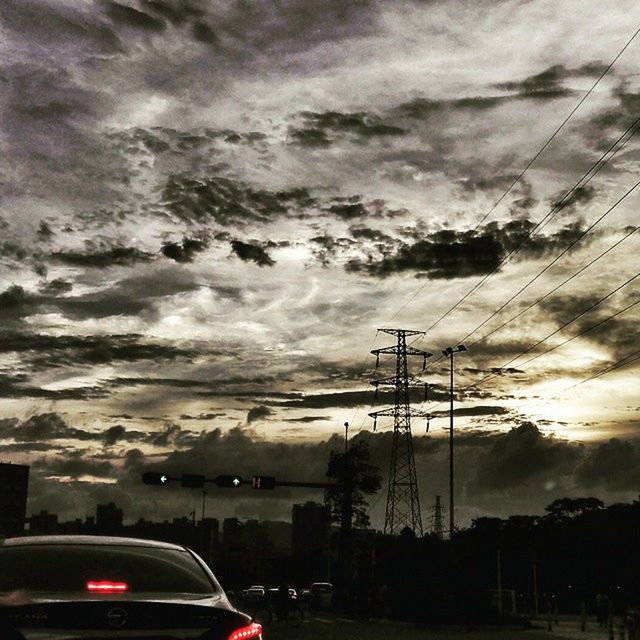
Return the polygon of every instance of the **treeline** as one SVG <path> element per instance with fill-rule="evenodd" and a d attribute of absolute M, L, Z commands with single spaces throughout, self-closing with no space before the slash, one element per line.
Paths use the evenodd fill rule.
<path fill-rule="evenodd" d="M 597 601 L 605 600 L 613 613 L 622 613 L 627 607 L 640 606 L 640 501 L 606 507 L 596 498 L 564 498 L 555 501 L 547 507 L 545 516 L 513 516 L 506 519 L 492 518 L 477 518 L 470 528 L 456 532 L 452 544 L 430 535 L 418 539 L 407 529 L 398 537 L 381 536 L 375 539 L 374 602 L 381 588 L 388 615 L 399 618 L 433 620 L 451 617 L 460 620 L 497 615 L 496 592 L 500 583 L 505 596 L 512 596 L 519 614 L 554 612 L 577 614 L 583 601 L 588 612 L 595 615 Z M 510 611 L 509 603 L 504 605 L 504 613 Z"/>

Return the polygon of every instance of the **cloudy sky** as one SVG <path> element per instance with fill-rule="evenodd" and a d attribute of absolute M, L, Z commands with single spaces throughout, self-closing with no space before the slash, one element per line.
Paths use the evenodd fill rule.
<path fill-rule="evenodd" d="M 391 424 L 371 426 L 375 358 L 368 351 L 394 343 L 379 328 L 429 329 L 414 345 L 433 353 L 464 340 L 470 351 L 457 359 L 458 409 L 460 522 L 485 514 L 535 513 L 561 495 L 596 495 L 608 502 L 633 498 L 640 488 L 638 348 L 638 225 L 640 144 L 624 137 L 589 180 L 577 183 L 640 115 L 639 35 L 523 176 L 519 174 L 600 77 L 640 24 L 640 6 L 633 0 L 523 0 L 464 2 L 460 0 L 4 0 L 0 7 L 0 460 L 32 464 L 30 511 L 46 508 L 68 518 L 87 515 L 97 500 L 116 500 L 129 518 L 184 516 L 199 499 L 185 490 L 162 495 L 138 484 L 142 469 L 157 468 L 197 473 L 271 473 L 286 479 L 322 480 L 329 450 L 340 447 L 343 421 L 371 444 L 375 460 L 387 471 Z M 435 354 L 423 378 L 434 386 L 422 408 L 433 413 L 428 436 L 423 419 L 413 424 L 425 524 L 436 494 L 446 495 L 447 362 Z M 322 496 L 280 492 L 267 498 L 247 490 L 211 494 L 208 511 L 219 516 L 287 518 L 292 501 Z M 385 497 L 374 499 L 374 524 L 382 524 Z M 510 298 L 555 259 L 555 263 L 514 299 Z M 377 376 L 391 375 L 392 363 L 383 358 Z M 481 285 L 444 319 L 437 321 L 481 281 Z"/>

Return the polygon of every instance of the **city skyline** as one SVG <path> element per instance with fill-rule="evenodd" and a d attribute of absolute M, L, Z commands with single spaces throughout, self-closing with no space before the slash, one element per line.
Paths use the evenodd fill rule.
<path fill-rule="evenodd" d="M 165 499 L 140 484 L 142 472 L 271 474 L 284 479 L 323 481 L 330 450 L 342 450 L 345 420 L 353 437 L 366 440 L 386 479 L 392 426 L 381 420 L 375 434 L 367 414 L 375 398 L 370 379 L 389 372 L 384 358 L 377 373 L 370 350 L 391 344 L 376 330 L 391 326 L 428 332 L 415 346 L 434 353 L 423 378 L 435 387 L 414 401 L 434 414 L 428 436 L 422 419 L 413 424 L 422 513 L 446 489 L 448 366 L 440 351 L 463 340 L 470 350 L 456 359 L 456 387 L 467 388 L 456 401 L 458 521 L 463 526 L 476 517 L 541 511 L 562 495 L 595 495 L 608 503 L 633 499 L 640 488 L 637 363 L 637 237 L 639 141 L 631 137 L 589 183 L 561 199 L 638 116 L 640 82 L 636 67 L 639 37 L 607 68 L 634 33 L 640 10 L 634 1 L 562 2 L 357 1 L 242 3 L 153 0 L 10 0 L 0 8 L 3 36 L 0 210 L 0 460 L 32 465 L 29 512 L 49 509 L 69 518 L 92 503 L 114 501 L 136 516 L 172 519 L 185 496 Z M 283 491 L 267 496 L 243 492 L 210 496 L 212 516 L 256 517 L 286 513 L 293 500 L 321 499 L 318 493 Z M 486 324 L 481 324 L 575 240 L 576 246 Z M 524 174 L 520 173 L 584 96 L 585 100 Z M 372 521 L 380 529 L 386 499 L 373 500 Z M 447 317 L 442 316 L 488 274 L 487 281 Z M 555 217 L 527 240 L 535 225 L 555 208 Z M 628 360 L 629 365 L 589 381 L 590 377 Z M 570 277 L 612 246 L 610 252 L 565 284 Z"/>

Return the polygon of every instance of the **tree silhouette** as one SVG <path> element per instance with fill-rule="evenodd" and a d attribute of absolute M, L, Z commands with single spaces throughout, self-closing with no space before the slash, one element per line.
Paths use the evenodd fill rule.
<path fill-rule="evenodd" d="M 376 493 L 381 487 L 381 477 L 380 470 L 377 466 L 370 463 L 370 452 L 367 443 L 363 441 L 359 441 L 351 446 L 345 454 L 331 451 L 326 476 L 336 480 L 335 486 L 325 490 L 325 504 L 330 508 L 330 514 L 332 522 L 340 522 L 342 531 L 349 531 L 353 528 L 362 529 L 368 527 L 370 522 L 367 511 L 368 507 L 367 497 Z"/>
<path fill-rule="evenodd" d="M 578 498 L 573 498 L 564 497 L 555 500 L 544 508 L 552 518 L 567 518 L 582 514 L 588 511 L 600 510 L 604 508 L 604 503 L 600 500 L 594 497 Z"/>

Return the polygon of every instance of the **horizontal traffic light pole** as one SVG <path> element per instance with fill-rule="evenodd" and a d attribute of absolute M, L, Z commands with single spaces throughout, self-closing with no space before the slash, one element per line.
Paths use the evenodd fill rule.
<path fill-rule="evenodd" d="M 327 489 L 337 485 L 329 483 L 288 481 L 278 480 L 272 476 L 262 476 L 254 475 L 251 480 L 245 480 L 240 475 L 227 474 L 219 475 L 214 478 L 207 478 L 203 475 L 183 474 L 177 477 L 161 472 L 147 472 L 142 475 L 142 480 L 145 484 L 165 486 L 172 482 L 180 482 L 182 487 L 189 488 L 204 488 L 205 484 L 214 484 L 223 488 L 238 488 L 243 485 L 251 485 L 254 490 L 272 490 L 278 487 L 290 487 Z"/>

